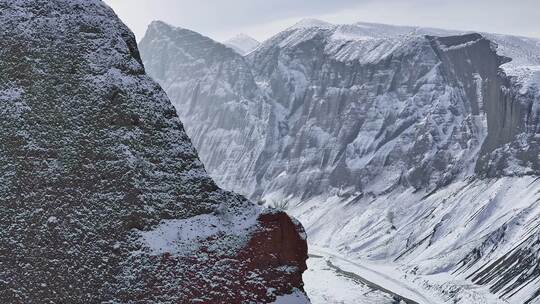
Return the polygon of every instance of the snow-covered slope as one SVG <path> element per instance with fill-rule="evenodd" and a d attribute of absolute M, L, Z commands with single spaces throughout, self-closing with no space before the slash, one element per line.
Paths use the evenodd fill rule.
<path fill-rule="evenodd" d="M 348 198 L 323 196 L 305 201 L 295 200 L 290 202 L 294 214 L 306 225 L 311 244 L 327 248 L 347 256 L 350 260 L 382 262 L 400 271 L 403 280 L 417 283 L 418 287 L 447 301 L 456 300 L 460 303 L 483 303 L 475 300 L 489 296 L 476 293 L 470 282 L 485 284 L 493 292 L 512 303 L 524 303 L 538 291 L 539 284 L 537 247 L 540 235 L 537 228 L 540 223 L 540 179 L 532 177 L 479 180 L 471 179 L 457 182 L 432 193 L 410 189 L 402 189 L 381 195 L 371 195 L 365 198 L 352 197 Z"/>
<path fill-rule="evenodd" d="M 534 297 L 540 283 L 527 280 L 535 277 L 539 259 L 533 254 L 538 234 L 536 223 L 540 168 L 540 125 L 539 40 L 492 34 L 460 33 L 455 31 L 361 23 L 349 25 L 335 25 L 315 20 L 305 20 L 268 40 L 246 57 L 228 55 L 225 47 L 197 34 L 184 35 L 185 31 L 158 24 L 152 25 L 141 43 L 142 55 L 150 74 L 163 85 L 173 100 L 209 171 L 219 184 L 270 204 L 285 205 L 307 225 L 311 243 L 329 247 L 355 258 L 390 262 L 443 297 L 445 292 L 433 275 L 444 274 L 449 281 L 484 284 L 514 304 Z M 447 286 L 456 293 L 445 295 L 469 303 L 486 296 L 459 285 Z M 523 266 L 502 272 L 498 263 L 506 259 Z"/>
<path fill-rule="evenodd" d="M 133 34 L 101 0 L 0 0 L 0 213 L 0 303 L 269 303 L 288 294 L 303 295 L 301 274 L 305 267 L 307 249 L 302 227 L 283 213 L 263 210 L 239 195 L 220 189 L 207 174 L 171 103 L 159 85 L 146 75 Z"/>
<path fill-rule="evenodd" d="M 250 53 L 256 49 L 260 44 L 260 42 L 253 38 L 245 34 L 239 34 L 223 42 L 226 45 L 232 48 L 240 54 L 242 55 L 246 55 Z"/>

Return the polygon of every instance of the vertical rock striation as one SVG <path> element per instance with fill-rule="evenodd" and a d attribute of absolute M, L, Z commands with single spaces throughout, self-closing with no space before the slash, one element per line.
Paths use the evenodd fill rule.
<path fill-rule="evenodd" d="M 441 38 L 421 35 L 379 37 L 358 39 L 342 37 L 352 29 L 302 26 L 290 29 L 273 37 L 246 58 L 232 53 L 229 49 L 203 36 L 185 29 L 176 29 L 162 22 L 153 22 L 140 44 L 150 74 L 165 87 L 201 154 L 204 162 L 219 184 L 257 199 L 276 192 L 307 198 L 338 190 L 352 193 L 377 192 L 399 185 L 432 190 L 445 185 L 459 177 L 476 175 L 489 177 L 538 174 L 538 144 L 535 136 L 538 123 L 538 101 L 532 96 L 520 96 L 516 86 L 500 67 L 510 60 L 496 53 L 496 45 L 478 33 Z"/>
<path fill-rule="evenodd" d="M 257 199 L 286 204 L 304 221 L 313 243 L 338 249 L 358 257 L 400 263 L 413 274 L 447 273 L 489 286 L 493 292 L 516 303 L 534 299 L 540 286 L 530 281 L 540 262 L 533 254 L 538 234 L 540 155 L 540 41 L 530 38 L 362 23 L 347 25 L 334 25 L 309 19 L 274 36 L 245 57 L 234 54 L 227 48 L 199 34 L 158 22 L 152 24 L 140 45 L 149 74 L 162 84 L 173 101 L 206 166 L 219 185 Z M 521 264 L 519 270 L 498 271 L 512 262 Z"/>

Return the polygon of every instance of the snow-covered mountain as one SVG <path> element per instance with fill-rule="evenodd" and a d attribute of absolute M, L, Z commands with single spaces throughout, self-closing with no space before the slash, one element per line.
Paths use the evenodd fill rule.
<path fill-rule="evenodd" d="M 228 46 L 232 48 L 240 54 L 242 55 L 246 55 L 250 53 L 260 46 L 260 42 L 253 38 L 245 34 L 241 33 L 223 42 L 226 46 Z"/>
<path fill-rule="evenodd" d="M 540 257 L 535 254 L 539 241 L 540 162 L 540 39 L 481 33 L 462 33 L 456 31 L 364 23 L 336 25 L 316 20 L 305 20 L 276 35 L 245 57 L 199 34 L 158 22 L 152 24 L 140 45 L 143 59 L 148 71 L 165 89 L 175 105 L 207 169 L 220 185 L 271 204 L 285 205 L 305 223 L 311 244 L 334 249 L 355 258 L 390 263 L 405 273 L 403 277 L 444 299 L 478 304 L 493 298 L 473 287 L 472 282 L 487 286 L 492 293 L 512 303 L 538 302 Z"/>
<path fill-rule="evenodd" d="M 262 209 L 239 195 L 220 189 L 207 174 L 171 103 L 162 88 L 145 73 L 134 35 L 101 0 L 0 0 L 0 233 L 0 303 L 272 303 L 284 297 L 307 300 L 302 290 L 302 275 L 307 257 L 307 245 L 302 227 L 282 212 Z"/>

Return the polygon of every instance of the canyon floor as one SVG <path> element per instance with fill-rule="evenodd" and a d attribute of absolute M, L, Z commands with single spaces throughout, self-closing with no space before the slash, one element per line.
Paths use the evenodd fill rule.
<path fill-rule="evenodd" d="M 417 276 L 408 274 L 401 270 L 399 264 L 385 264 L 362 260 L 358 260 L 333 251 L 332 249 L 310 245 L 310 257 L 308 261 L 308 269 L 304 274 L 305 289 L 313 304 L 386 304 L 395 303 L 418 304 L 430 304 L 445 303 L 450 301 L 446 292 L 450 293 L 453 288 L 444 289 L 439 283 L 445 282 L 457 287 L 467 289 L 475 298 L 464 299 L 464 303 L 506 303 L 487 292 L 487 288 L 475 285 L 466 281 L 451 278 L 447 275 Z"/>

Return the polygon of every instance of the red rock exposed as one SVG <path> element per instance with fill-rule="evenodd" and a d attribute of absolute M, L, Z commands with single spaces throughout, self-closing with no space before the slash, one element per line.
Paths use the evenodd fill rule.
<path fill-rule="evenodd" d="M 251 233 L 249 241 L 240 250 L 233 252 L 214 250 L 223 240 L 223 235 L 215 235 L 202 241 L 196 255 L 184 256 L 173 250 L 169 250 L 153 257 L 153 261 L 158 261 L 158 269 L 149 269 L 138 274 L 136 279 L 145 284 L 143 290 L 150 290 L 150 293 L 128 294 L 121 300 L 128 301 L 158 302 L 171 300 L 170 294 L 181 295 L 180 299 L 189 299 L 194 303 L 216 304 L 221 303 L 249 303 L 253 300 L 257 303 L 271 303 L 280 295 L 290 294 L 296 291 L 303 292 L 302 273 L 306 270 L 307 248 L 305 233 L 301 225 L 282 212 L 269 211 L 260 215 L 257 220 L 257 228 Z"/>

